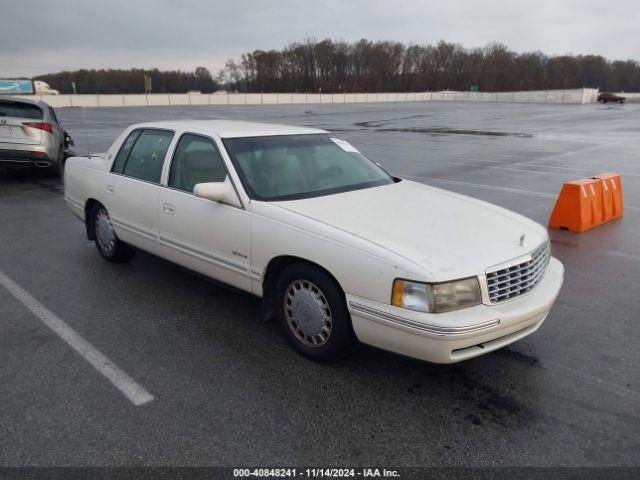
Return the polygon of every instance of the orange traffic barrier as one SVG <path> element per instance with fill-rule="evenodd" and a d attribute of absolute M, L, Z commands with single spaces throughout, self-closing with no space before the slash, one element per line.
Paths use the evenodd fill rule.
<path fill-rule="evenodd" d="M 590 229 L 602 223 L 603 219 L 602 204 L 603 199 L 602 190 L 603 181 L 598 178 L 592 178 L 566 182 L 563 186 L 555 205 L 549 221 L 549 228 L 566 229 L 577 232 L 582 232 Z"/>
<path fill-rule="evenodd" d="M 602 180 L 602 194 L 603 214 L 602 221 L 605 222 L 622 217 L 624 212 L 622 190 L 621 176 L 617 173 L 607 172 L 596 175 L 592 178 Z"/>

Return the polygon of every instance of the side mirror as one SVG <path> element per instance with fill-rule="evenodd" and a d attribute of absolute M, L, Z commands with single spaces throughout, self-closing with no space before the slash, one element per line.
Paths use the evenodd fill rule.
<path fill-rule="evenodd" d="M 230 182 L 229 178 L 227 177 L 224 182 L 218 182 L 202 183 L 195 185 L 193 194 L 197 197 L 207 199 L 212 201 L 237 207 L 242 207 L 242 206 L 233 187 Z"/>

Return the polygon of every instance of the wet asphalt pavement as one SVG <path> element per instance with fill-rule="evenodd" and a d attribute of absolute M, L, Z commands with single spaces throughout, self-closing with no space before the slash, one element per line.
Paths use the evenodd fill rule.
<path fill-rule="evenodd" d="M 177 118 L 238 118 L 321 127 L 347 139 L 394 174 L 504 206 L 545 224 L 563 182 L 607 171 L 622 173 L 626 217 L 582 234 L 551 230 L 553 254 L 565 264 L 565 286 L 548 319 L 537 333 L 502 350 L 453 366 L 430 365 L 363 346 L 339 364 L 318 366 L 289 349 L 276 324 L 259 324 L 259 301 L 141 251 L 129 264 L 107 264 L 84 235 L 84 226 L 65 209 L 60 182 L 31 171 L 0 173 L 0 270 L 153 394 L 155 400 L 136 407 L 4 288 L 0 287 L 0 465 L 279 465 L 490 466 L 494 465 L 577 466 L 639 466 L 640 422 L 640 105 L 517 105 L 432 102 L 404 104 L 115 108 L 58 110 L 60 118 L 75 140 L 75 151 L 104 151 L 127 125 L 142 121 Z"/>

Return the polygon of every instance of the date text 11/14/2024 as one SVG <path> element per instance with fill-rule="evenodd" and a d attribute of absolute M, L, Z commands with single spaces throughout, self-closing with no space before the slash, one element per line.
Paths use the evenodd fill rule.
<path fill-rule="evenodd" d="M 351 468 L 307 468 L 303 469 L 289 468 L 242 468 L 233 470 L 233 477 L 285 477 L 293 478 L 297 477 L 310 478 L 395 478 L 400 477 L 399 471 L 382 468 L 361 468 L 357 469 Z"/>

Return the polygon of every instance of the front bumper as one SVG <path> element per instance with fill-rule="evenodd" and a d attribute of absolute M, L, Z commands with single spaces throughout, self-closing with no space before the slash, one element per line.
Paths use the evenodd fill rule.
<path fill-rule="evenodd" d="M 403 355 L 435 363 L 453 363 L 493 351 L 518 340 L 534 332 L 542 324 L 558 295 L 563 282 L 564 267 L 557 259 L 551 258 L 544 277 L 533 290 L 512 300 L 496 305 L 481 305 L 446 313 L 434 314 L 415 312 L 348 294 L 346 296 L 355 334 L 361 342 Z"/>

